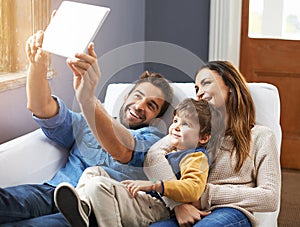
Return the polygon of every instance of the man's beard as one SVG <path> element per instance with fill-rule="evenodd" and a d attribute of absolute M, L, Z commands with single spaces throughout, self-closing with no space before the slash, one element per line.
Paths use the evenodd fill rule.
<path fill-rule="evenodd" d="M 124 125 L 126 128 L 131 129 L 138 129 L 149 126 L 148 124 L 144 123 L 143 122 L 134 124 L 130 124 L 124 120 L 125 117 L 126 107 L 124 103 L 120 109 L 119 114 L 119 119 L 122 125 Z"/>

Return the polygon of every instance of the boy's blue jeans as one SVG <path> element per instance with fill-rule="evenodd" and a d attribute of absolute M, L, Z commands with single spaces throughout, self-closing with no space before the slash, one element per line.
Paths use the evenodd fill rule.
<path fill-rule="evenodd" d="M 71 226 L 65 220 L 63 216 L 59 213 L 54 203 L 54 199 L 53 199 L 55 187 L 45 184 L 27 184 L 13 187 L 3 188 L 5 189 L 0 188 L 0 226 L 10 227 L 15 226 L 19 226 L 26 227 L 33 226 L 37 227 L 42 226 Z"/>
<path fill-rule="evenodd" d="M 226 227 L 224 226 L 231 227 L 239 226 L 242 227 L 250 227 L 252 226 L 248 218 L 240 211 L 236 209 L 232 208 L 218 208 L 214 210 L 213 209 L 212 213 L 205 217 L 200 221 L 194 224 L 193 226 L 196 227 Z M 150 227 L 170 227 L 179 226 L 177 221 L 175 217 L 174 218 L 167 220 L 162 221 L 151 224 Z"/>

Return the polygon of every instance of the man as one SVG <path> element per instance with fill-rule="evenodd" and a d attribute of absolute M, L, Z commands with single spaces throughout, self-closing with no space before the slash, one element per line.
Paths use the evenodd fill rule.
<path fill-rule="evenodd" d="M 81 109 L 82 114 L 73 112 L 57 97 L 51 95 L 50 87 L 46 78 L 49 59 L 49 54 L 41 50 L 44 32 L 39 31 L 28 39 L 26 50 L 29 61 L 29 74 L 27 80 L 27 106 L 47 137 L 65 147 L 70 151 L 68 160 L 65 166 L 55 175 L 53 179 L 41 185 L 24 185 L 0 189 L 0 226 L 65 226 L 69 225 L 58 211 L 53 201 L 53 194 L 56 185 L 62 182 L 68 182 L 75 186 L 84 169 L 90 166 L 101 165 L 114 179 L 119 181 L 127 179 L 142 179 L 146 178 L 141 168 L 143 164 L 145 154 L 151 145 L 160 139 L 163 135 L 156 128 L 149 125 L 153 119 L 162 116 L 172 99 L 172 90 L 168 82 L 158 74 L 145 72 L 125 98 L 124 103 L 120 111 L 120 121 L 111 118 L 94 94 L 98 82 L 101 76 L 97 61 L 97 57 L 92 42 L 88 48 L 88 54 L 76 54 L 74 59 L 68 59 L 67 62 L 73 72 L 74 78 L 74 90 Z"/>

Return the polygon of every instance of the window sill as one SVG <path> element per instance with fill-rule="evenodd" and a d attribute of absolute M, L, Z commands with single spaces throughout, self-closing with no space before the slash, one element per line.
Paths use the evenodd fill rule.
<path fill-rule="evenodd" d="M 26 82 L 27 72 L 19 72 L 15 73 L 0 73 L 0 93 L 5 91 L 14 89 L 25 86 Z M 56 75 L 54 71 L 55 70 L 48 70 L 47 77 L 49 79 L 51 79 L 55 77 Z"/>

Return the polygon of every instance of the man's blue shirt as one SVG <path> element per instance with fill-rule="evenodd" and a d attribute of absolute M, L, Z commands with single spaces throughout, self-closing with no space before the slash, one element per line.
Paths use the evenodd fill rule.
<path fill-rule="evenodd" d="M 127 179 L 147 179 L 143 171 L 143 164 L 145 155 L 149 148 L 163 136 L 165 136 L 156 128 L 150 126 L 135 130 L 129 130 L 135 140 L 135 146 L 132 158 L 130 162 L 126 164 L 123 164 L 113 159 L 111 155 L 104 150 L 99 144 L 93 135 L 86 122 L 82 114 L 71 111 L 66 106 L 59 98 L 55 97 L 59 105 L 59 113 L 55 116 L 49 119 L 41 119 L 34 117 L 47 137 L 64 147 L 69 151 L 69 156 L 66 165 L 60 169 L 54 177 L 46 183 L 55 186 L 62 182 L 68 182 L 75 186 L 76 186 L 79 179 L 85 169 L 90 166 L 94 166 L 98 165 L 105 169 L 110 176 L 114 179 L 120 181 Z"/>

